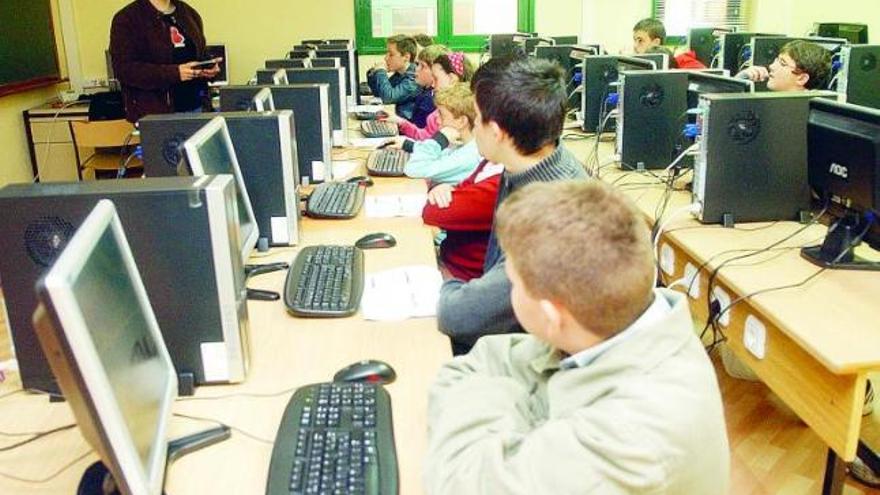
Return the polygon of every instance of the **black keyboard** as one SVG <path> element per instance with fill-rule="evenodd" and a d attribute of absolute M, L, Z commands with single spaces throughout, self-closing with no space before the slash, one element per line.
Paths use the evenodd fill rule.
<path fill-rule="evenodd" d="M 363 251 L 353 246 L 319 245 L 302 248 L 288 271 L 284 291 L 284 301 L 289 311 L 296 316 L 313 317 L 344 317 L 355 313 L 359 306 L 364 284 Z"/>
<path fill-rule="evenodd" d="M 361 131 L 364 136 L 368 138 L 383 137 L 393 137 L 398 135 L 398 125 L 385 121 L 365 121 L 361 123 Z"/>
<path fill-rule="evenodd" d="M 394 495 L 398 493 L 398 471 L 393 432 L 390 397 L 387 391 L 380 385 L 364 383 L 322 383 L 302 387 L 293 394 L 281 420 L 273 449 L 266 491 L 267 495 L 371 494 Z"/>
<path fill-rule="evenodd" d="M 371 152 L 367 159 L 366 166 L 367 170 L 370 175 L 378 176 L 397 177 L 404 176 L 404 167 L 410 156 L 408 152 L 397 149 L 382 149 Z"/>
<path fill-rule="evenodd" d="M 315 186 L 307 202 L 306 214 L 311 217 L 316 218 L 347 219 L 356 216 L 363 204 L 365 188 L 357 183 L 337 182 L 326 182 Z"/>

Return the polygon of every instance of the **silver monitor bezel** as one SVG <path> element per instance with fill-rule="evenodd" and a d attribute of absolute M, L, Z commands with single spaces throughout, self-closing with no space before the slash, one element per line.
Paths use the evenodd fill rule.
<path fill-rule="evenodd" d="M 233 166 L 233 175 L 236 182 L 236 187 L 240 188 L 242 196 L 246 202 L 245 209 L 253 228 L 247 238 L 242 239 L 241 254 L 241 260 L 245 263 L 256 245 L 259 234 L 259 228 L 252 207 L 251 202 L 235 152 L 225 119 L 219 116 L 215 117 L 183 143 L 184 148 L 193 176 L 202 176 L 206 175 L 204 166 L 198 153 L 198 148 L 218 132 L 223 134 L 223 139 Z M 240 232 L 240 236 L 244 237 L 244 233 Z"/>
<path fill-rule="evenodd" d="M 77 390 L 62 390 L 69 395 L 75 393 L 82 396 L 82 401 L 71 400 L 71 404 L 78 403 L 86 407 L 72 407 L 75 416 L 90 444 L 100 453 L 105 464 L 124 493 L 158 495 L 162 492 L 167 461 L 168 427 L 172 413 L 172 406 L 177 395 L 177 376 L 162 336 L 115 207 L 111 201 L 106 199 L 98 202 L 39 285 L 43 300 L 53 308 L 59 328 L 55 327 L 58 339 L 66 343 L 65 353 L 47 354 L 47 358 L 67 360 L 66 369 L 79 375 L 59 382 L 76 384 Z M 84 267 L 94 248 L 109 228 L 122 253 L 124 265 L 121 269 L 131 278 L 136 294 L 138 307 L 143 311 L 159 357 L 163 361 L 167 388 L 162 392 L 163 398 L 148 467 L 142 464 L 112 390 L 107 372 L 101 361 L 86 324 L 81 307 L 76 301 L 72 286 Z"/>
<path fill-rule="evenodd" d="M 256 110 L 261 112 L 266 111 L 274 111 L 276 110 L 273 97 L 270 88 L 264 87 L 255 94 L 252 99 L 254 103 Z M 268 103 L 268 107 L 267 109 L 264 103 Z"/>

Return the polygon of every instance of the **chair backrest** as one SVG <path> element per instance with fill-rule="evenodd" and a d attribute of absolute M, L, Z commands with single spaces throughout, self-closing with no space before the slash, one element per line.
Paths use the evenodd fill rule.
<path fill-rule="evenodd" d="M 70 121 L 71 132 L 76 146 L 86 148 L 116 147 L 120 147 L 127 144 L 132 145 L 139 144 L 139 136 L 130 136 L 134 128 L 133 124 L 123 119 L 118 120 L 98 121 Z"/>

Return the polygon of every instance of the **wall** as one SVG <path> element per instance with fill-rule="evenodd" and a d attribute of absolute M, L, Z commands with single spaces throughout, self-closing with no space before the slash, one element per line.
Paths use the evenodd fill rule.
<path fill-rule="evenodd" d="M 66 84 L 61 84 L 52 87 L 42 88 L 0 97 L 0 152 L 4 158 L 0 162 L 0 186 L 10 183 L 19 182 L 28 182 L 32 180 L 32 172 L 22 114 L 24 110 L 44 103 L 51 98 L 56 97 L 59 90 L 68 88 Z M 59 55 L 59 62 L 62 76 L 67 74 L 63 40 L 61 34 L 57 0 L 53 0 L 52 5 L 54 24 Z"/>
<path fill-rule="evenodd" d="M 838 0 L 831 2 L 784 0 L 756 0 L 752 10 L 751 25 L 752 30 L 767 32 L 778 32 L 795 36 L 804 36 L 813 28 L 813 23 L 818 21 L 835 22 L 850 22 L 868 24 L 871 44 L 880 44 L 880 3 L 876 0 Z"/>
<path fill-rule="evenodd" d="M 583 0 L 582 41 L 602 44 L 609 53 L 630 53 L 632 49 L 632 26 L 639 20 L 651 15 L 651 0 Z"/>

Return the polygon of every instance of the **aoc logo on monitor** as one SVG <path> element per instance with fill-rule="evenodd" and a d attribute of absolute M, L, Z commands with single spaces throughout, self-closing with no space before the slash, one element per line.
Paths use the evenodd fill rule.
<path fill-rule="evenodd" d="M 829 168 L 829 173 L 843 179 L 848 179 L 848 167 L 837 163 L 832 162 Z"/>

